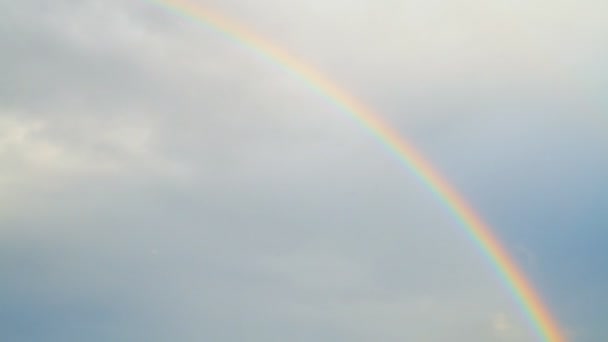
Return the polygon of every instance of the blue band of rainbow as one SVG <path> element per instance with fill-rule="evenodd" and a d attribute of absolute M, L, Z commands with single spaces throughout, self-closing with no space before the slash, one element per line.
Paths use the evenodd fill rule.
<path fill-rule="evenodd" d="M 235 22 L 230 20 L 216 12 L 186 0 L 146 0 L 157 4 L 175 13 L 193 20 L 217 31 L 246 46 L 272 62 L 279 65 L 293 75 L 299 78 L 320 94 L 340 108 L 374 136 L 397 157 L 400 162 L 431 190 L 438 200 L 444 204 L 457 220 L 470 238 L 492 263 L 535 329 L 541 340 L 548 342 L 565 342 L 566 338 L 562 334 L 556 322 L 537 292 L 489 228 L 467 202 L 432 166 L 407 140 L 363 104 L 343 90 L 311 66 L 293 56 L 283 49 L 275 45 Z"/>

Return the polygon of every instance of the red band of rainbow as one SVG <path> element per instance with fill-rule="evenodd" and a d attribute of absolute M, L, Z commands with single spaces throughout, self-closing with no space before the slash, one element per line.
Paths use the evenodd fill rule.
<path fill-rule="evenodd" d="M 339 107 L 373 135 L 398 157 L 399 161 L 427 186 L 440 202 L 444 204 L 459 222 L 468 235 L 491 262 L 532 324 L 540 338 L 547 342 L 565 342 L 566 338 L 562 334 L 559 327 L 537 292 L 491 231 L 489 227 L 462 197 L 456 191 L 408 141 L 386 123 L 380 117 L 311 66 L 293 56 L 286 51 L 218 13 L 186 0 L 149 0 L 173 12 L 203 24 L 229 37 L 282 67 Z"/>

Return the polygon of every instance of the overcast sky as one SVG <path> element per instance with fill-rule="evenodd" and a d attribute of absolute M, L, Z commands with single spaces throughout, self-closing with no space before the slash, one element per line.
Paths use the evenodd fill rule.
<path fill-rule="evenodd" d="M 217 32 L 144 0 L 0 0 L 0 339 L 8 341 L 423 341 L 521 342 L 538 340 L 535 332 L 490 265 L 442 205 L 376 141 L 336 107 L 280 68 Z M 608 44 L 608 2 L 601 0 L 482 1 L 478 0 L 323 0 L 301 1 L 267 0 L 191 0 L 220 11 L 309 62 L 371 107 L 414 143 L 465 196 L 493 228 L 541 294 L 572 342 L 595 342 L 608 339 L 604 316 L 608 318 L 608 156 Z"/>

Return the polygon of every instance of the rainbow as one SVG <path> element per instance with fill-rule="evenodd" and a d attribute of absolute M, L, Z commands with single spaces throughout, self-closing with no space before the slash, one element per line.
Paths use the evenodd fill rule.
<path fill-rule="evenodd" d="M 388 149 L 396 155 L 401 164 L 411 171 L 422 183 L 426 185 L 439 201 L 445 205 L 464 229 L 469 237 L 489 259 L 529 320 L 541 340 L 549 342 L 565 342 L 566 338 L 562 334 L 559 327 L 537 292 L 486 224 L 467 202 L 433 167 L 409 142 L 371 110 L 350 95 L 310 65 L 298 59 L 283 49 L 235 22 L 228 19 L 219 13 L 186 0 L 147 0 L 180 15 L 191 19 L 225 35 L 278 65 L 307 84 L 313 89 L 347 113 Z"/>

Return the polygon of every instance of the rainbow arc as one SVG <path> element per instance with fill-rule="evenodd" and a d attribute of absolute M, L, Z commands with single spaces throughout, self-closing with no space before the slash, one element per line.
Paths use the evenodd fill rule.
<path fill-rule="evenodd" d="M 468 236 L 489 260 L 529 320 L 541 340 L 548 342 L 567 342 L 560 328 L 538 293 L 493 233 L 491 229 L 456 190 L 423 156 L 417 149 L 377 114 L 337 85 L 313 67 L 292 55 L 285 50 L 217 12 L 187 0 L 147 0 L 163 7 L 170 11 L 206 26 L 230 38 L 239 44 L 244 45 L 274 63 L 279 65 L 303 81 L 346 113 L 395 155 L 401 164 L 420 180 L 451 213 Z"/>

